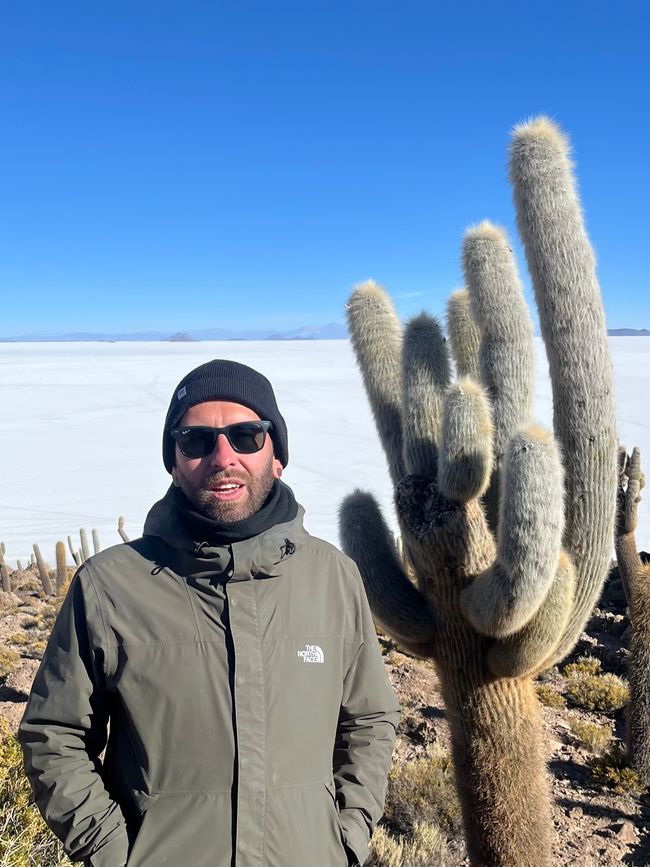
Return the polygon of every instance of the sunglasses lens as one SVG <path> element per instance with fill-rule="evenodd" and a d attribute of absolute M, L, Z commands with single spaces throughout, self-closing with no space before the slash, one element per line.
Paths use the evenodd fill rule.
<path fill-rule="evenodd" d="M 187 458 L 200 458 L 211 454 L 214 449 L 216 442 L 216 436 L 211 430 L 207 429 L 192 429 L 182 432 L 177 441 L 181 451 Z"/>
<path fill-rule="evenodd" d="M 260 450 L 264 444 L 265 434 L 262 426 L 253 422 L 254 423 L 243 423 L 230 426 L 228 433 L 228 438 L 231 445 L 234 450 L 241 453 L 254 453 Z"/>

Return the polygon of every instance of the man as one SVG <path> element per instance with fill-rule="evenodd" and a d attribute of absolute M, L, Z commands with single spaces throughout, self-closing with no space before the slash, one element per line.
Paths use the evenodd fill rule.
<path fill-rule="evenodd" d="M 332 546 L 309 535 L 302 526 L 303 511 L 279 476 L 289 460 L 287 430 L 268 380 L 247 366 L 217 359 L 190 371 L 174 392 L 164 425 L 163 460 L 174 484 L 148 514 L 142 539 L 98 553 L 80 567 L 57 619 L 20 726 L 19 736 L 38 807 L 71 856 L 93 867 L 311 867 L 343 867 L 365 861 L 370 833 L 381 815 L 399 708 L 384 670 L 368 605 L 356 566 Z"/>

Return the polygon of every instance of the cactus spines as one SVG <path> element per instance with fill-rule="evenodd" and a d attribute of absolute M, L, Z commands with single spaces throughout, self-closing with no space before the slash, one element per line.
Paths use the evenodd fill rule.
<path fill-rule="evenodd" d="M 38 544 L 34 543 L 33 545 L 33 549 L 39 574 L 45 595 L 53 596 L 54 592 L 50 578 L 49 571 L 40 551 Z"/>
<path fill-rule="evenodd" d="M 554 431 L 564 457 L 566 497 L 566 528 L 563 542 L 577 570 L 576 596 L 571 617 L 557 651 L 559 660 L 575 643 L 599 595 L 609 562 L 615 503 L 611 480 L 616 478 L 616 447 L 611 361 L 607 342 L 604 313 L 595 268 L 595 258 L 587 236 L 572 171 L 568 141 L 557 125 L 544 116 L 514 128 L 510 156 L 510 171 L 519 228 L 532 280 L 553 390 Z"/>
<path fill-rule="evenodd" d="M 466 289 L 461 289 L 452 293 L 448 299 L 446 315 L 447 330 L 455 363 L 457 379 L 468 377 L 478 382 L 480 378 L 479 359 L 480 334 L 472 315 L 470 297 Z"/>
<path fill-rule="evenodd" d="M 347 321 L 351 332 L 357 357 L 362 360 L 361 368 L 381 442 L 387 457 L 389 471 L 394 484 L 404 475 L 402 440 L 402 420 L 401 416 L 402 390 L 400 367 L 402 344 L 401 324 L 392 302 L 378 284 L 371 280 L 357 286 L 347 305 Z"/>
<path fill-rule="evenodd" d="M 118 521 L 118 532 L 124 543 L 129 543 L 130 539 L 124 528 L 125 520 L 124 516 L 119 516 Z"/>
<path fill-rule="evenodd" d="M 502 638 L 521 630 L 537 612 L 555 577 L 559 559 L 564 521 L 563 507 L 564 493 L 562 466 L 553 437 L 542 428 L 531 426 L 514 435 L 508 444 L 502 475 L 501 511 L 498 532 L 497 561 L 485 572 L 470 583 L 461 596 L 461 606 L 466 617 L 481 634 Z"/>
<path fill-rule="evenodd" d="M 81 552 L 82 562 L 85 562 L 90 556 L 90 551 L 88 539 L 87 532 L 85 528 L 80 528 L 79 532 L 80 536 Z"/>
<path fill-rule="evenodd" d="M 56 566 L 56 587 L 57 595 L 61 595 L 67 583 L 67 561 L 65 544 L 61 541 L 58 541 L 55 546 Z"/>
<path fill-rule="evenodd" d="M 101 547 L 99 537 L 97 529 L 93 528 L 92 533 L 93 550 L 94 554 L 100 553 Z"/>
<path fill-rule="evenodd" d="M 409 322 L 406 331 L 402 358 L 403 405 L 406 416 L 403 428 L 403 449 L 405 469 L 408 474 L 429 475 L 437 463 L 440 431 L 431 429 L 431 418 L 441 425 L 444 393 L 448 385 L 450 375 L 448 355 L 442 330 L 436 320 L 423 313 Z"/>
<path fill-rule="evenodd" d="M 616 549 L 619 572 L 628 600 L 631 628 L 629 666 L 630 700 L 627 715 L 627 737 L 629 761 L 644 786 L 650 787 L 650 564 L 643 564 L 637 550 L 635 538 L 637 523 L 637 510 L 645 480 L 642 472 L 639 449 L 635 448 L 628 457 L 622 449 L 619 464 L 620 470 L 617 496 Z"/>
<path fill-rule="evenodd" d="M 481 387 L 461 381 L 444 388 L 449 366 L 433 329 L 421 322 L 400 335 L 391 302 L 374 283 L 368 296 L 357 290 L 347 308 L 352 342 L 382 441 L 391 422 L 396 429 L 387 453 L 406 560 L 416 581 L 409 583 L 373 498 L 358 491 L 340 509 L 342 548 L 357 561 L 377 620 L 404 648 L 431 656 L 437 666 L 451 730 L 454 764 L 469 855 L 473 867 L 535 867 L 551 863 L 551 813 L 542 728 L 532 675 L 562 657 L 576 641 L 603 583 L 613 523 L 616 451 L 610 362 L 599 291 L 592 272 L 574 264 L 587 262 L 591 254 L 584 230 L 577 230 L 579 212 L 568 167 L 548 145 L 548 121 L 516 129 L 510 165 L 520 226 L 533 276 L 554 391 L 554 436 L 532 424 L 532 332 L 511 251 L 502 232 L 486 222 L 466 234 L 463 255 L 473 320 L 478 328 Z M 425 449 L 415 453 L 405 431 L 414 423 Z M 426 353 L 420 344 L 427 327 L 433 344 Z M 415 369 L 416 389 L 404 383 Z M 454 349 L 456 358 L 463 358 L 463 346 Z M 436 465 L 422 458 L 437 455 Z"/>
<path fill-rule="evenodd" d="M 465 502 L 483 495 L 490 481 L 493 461 L 493 426 L 490 408 L 483 389 L 472 379 L 462 379 L 448 388 L 444 405 L 438 468 L 438 479 L 440 491 L 449 499 Z"/>

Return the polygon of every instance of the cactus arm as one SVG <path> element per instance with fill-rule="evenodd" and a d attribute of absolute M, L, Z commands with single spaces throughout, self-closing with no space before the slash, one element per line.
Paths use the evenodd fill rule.
<path fill-rule="evenodd" d="M 391 300 L 382 288 L 372 280 L 358 286 L 350 297 L 347 306 L 347 318 L 353 348 L 360 368 L 380 439 L 386 455 L 390 474 L 395 485 L 403 475 L 401 401 L 402 397 L 401 370 L 402 332 L 400 322 Z"/>
<path fill-rule="evenodd" d="M 65 543 L 57 540 L 55 548 L 56 568 L 56 589 L 57 595 L 60 595 L 65 587 L 67 582 L 67 573 L 66 550 Z"/>
<path fill-rule="evenodd" d="M 357 563 L 374 617 L 384 630 L 399 643 L 402 648 L 418 656 L 435 657 L 436 619 L 430 604 L 406 576 L 376 502 L 371 495 L 357 490 L 345 498 L 340 508 L 340 531 L 342 550 Z"/>
<path fill-rule="evenodd" d="M 518 677 L 535 674 L 549 667 L 558 661 L 553 653 L 569 618 L 575 592 L 575 571 L 571 562 L 565 553 L 561 551 L 555 576 L 547 595 L 534 617 L 518 632 L 503 639 L 494 640 L 487 653 L 487 662 L 492 673 L 498 677 Z"/>
<path fill-rule="evenodd" d="M 563 476 L 560 458 L 552 436 L 538 426 L 531 425 L 510 439 L 503 469 L 503 495 L 499 525 L 497 558 L 495 563 L 473 581 L 461 594 L 461 607 L 466 617 L 481 634 L 497 638 L 504 638 L 521 630 L 534 616 L 544 600 L 554 579 L 560 553 L 563 528 Z"/>
<path fill-rule="evenodd" d="M 494 531 L 498 523 L 500 471 L 509 438 L 530 420 L 533 397 L 533 362 L 532 323 L 524 300 L 522 286 L 509 242 L 504 231 L 486 220 L 466 232 L 463 245 L 463 265 L 473 316 L 481 336 L 479 355 L 480 379 L 487 391 L 492 405 L 494 431 L 494 475 L 484 501 L 488 523 Z"/>
<path fill-rule="evenodd" d="M 532 279 L 553 389 L 554 431 L 564 458 L 566 495 L 566 524 L 563 545 L 576 566 L 577 580 L 574 606 L 557 653 L 567 653 L 576 642 L 601 591 L 609 563 L 614 521 L 616 478 L 616 442 L 612 384 L 612 367 L 593 252 L 586 233 L 573 177 L 566 138 L 550 120 L 542 117 L 514 129 L 510 155 L 510 172 L 519 229 Z"/>
<path fill-rule="evenodd" d="M 403 414 L 404 418 L 403 435 L 404 464 L 406 472 L 428 478 L 435 477 L 438 463 L 438 445 L 442 424 L 444 395 L 450 379 L 449 356 L 440 324 L 433 318 L 423 313 L 408 323 L 404 336 L 402 370 L 403 392 Z"/>
<path fill-rule="evenodd" d="M 452 293 L 447 304 L 446 319 L 451 348 L 456 367 L 456 374 L 458 378 L 469 378 L 480 382 L 479 352 L 480 344 L 480 333 L 472 314 L 469 294 L 465 288 Z"/>
<path fill-rule="evenodd" d="M 493 427 L 490 408 L 484 390 L 472 379 L 463 379 L 448 388 L 445 401 L 438 462 L 438 485 L 441 493 L 449 499 L 464 502 L 482 496 L 490 482 L 493 460 Z"/>

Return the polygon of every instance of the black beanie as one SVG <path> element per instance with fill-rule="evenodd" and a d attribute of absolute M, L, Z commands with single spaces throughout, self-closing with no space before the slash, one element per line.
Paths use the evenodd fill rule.
<path fill-rule="evenodd" d="M 170 472 L 175 463 L 175 442 L 170 432 L 191 406 L 208 401 L 229 401 L 249 407 L 262 419 L 272 421 L 270 433 L 274 446 L 274 455 L 285 468 L 288 463 L 288 435 L 285 421 L 279 411 L 271 383 L 261 374 L 248 366 L 229 360 L 215 359 L 196 368 L 187 374 L 176 387 L 166 416 L 163 435 L 163 459 L 166 470 Z"/>

